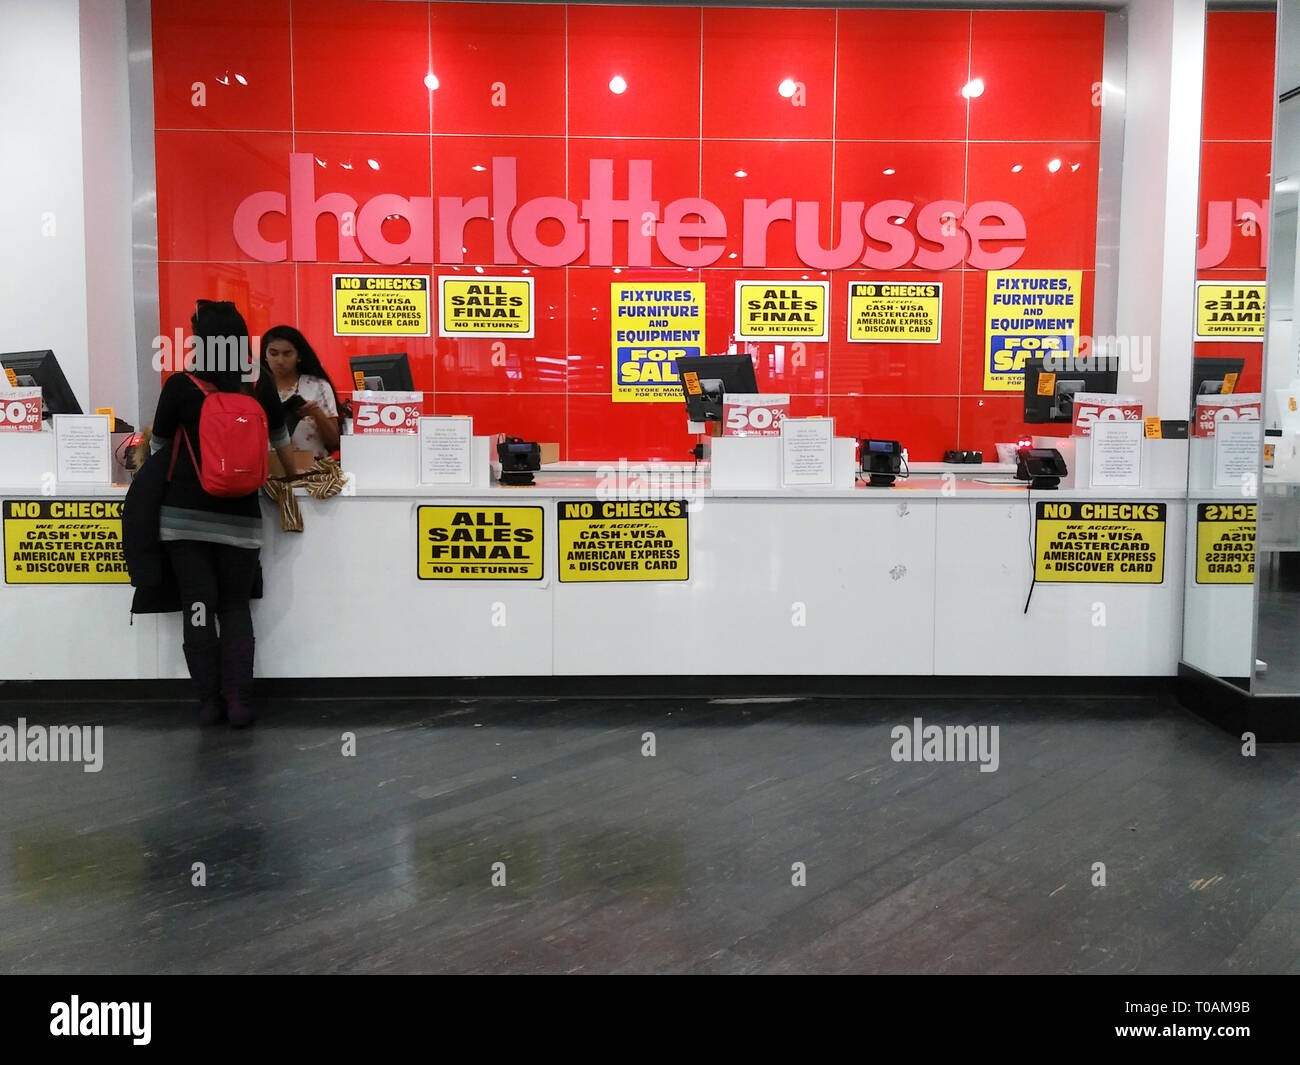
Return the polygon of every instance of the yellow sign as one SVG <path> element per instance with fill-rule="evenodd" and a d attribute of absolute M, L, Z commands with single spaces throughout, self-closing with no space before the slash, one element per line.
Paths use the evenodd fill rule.
<path fill-rule="evenodd" d="M 1195 340 L 1240 341 L 1261 341 L 1265 335 L 1266 284 L 1262 282 L 1240 281 L 1214 282 L 1197 281 L 1196 286 L 1196 329 Z M 1229 390 L 1225 381 L 1224 392 Z"/>
<path fill-rule="evenodd" d="M 676 365 L 677 358 L 703 356 L 707 351 L 705 344 L 705 284 L 700 282 L 658 283 L 611 284 L 611 337 L 612 401 L 617 402 L 682 402 L 681 384 Z"/>
<path fill-rule="evenodd" d="M 1144 418 L 1144 436 L 1148 439 L 1162 439 L 1162 426 L 1161 419 L 1157 416 L 1153 416 Z"/>
<path fill-rule="evenodd" d="M 1196 564 L 1196 584 L 1252 584 L 1254 579 L 1256 544 L 1256 504 L 1235 504 L 1203 503 L 1197 505 Z"/>
<path fill-rule="evenodd" d="M 95 408 L 94 413 L 98 415 L 107 415 L 109 422 L 109 430 L 112 434 L 116 421 L 113 407 L 103 407 L 101 408 Z"/>
<path fill-rule="evenodd" d="M 563 582 L 687 581 L 689 577 L 688 503 L 681 501 L 563 501 L 558 504 L 559 580 Z"/>
<path fill-rule="evenodd" d="M 848 337 L 849 342 L 884 342 L 939 343 L 941 334 L 942 283 L 863 282 L 849 284 Z"/>
<path fill-rule="evenodd" d="M 8 383 L 11 388 L 18 388 L 18 380 L 15 372 L 12 368 L 5 367 L 4 370 Z"/>
<path fill-rule="evenodd" d="M 393 275 L 333 275 L 335 336 L 430 336 L 429 303 L 430 279 L 425 276 Z"/>
<path fill-rule="evenodd" d="M 123 504 L 121 500 L 6 500 L 3 504 L 3 532 L 5 555 L 5 582 L 12 584 L 128 584 L 130 580 L 122 549 L 121 515 Z"/>
<path fill-rule="evenodd" d="M 421 580 L 541 580 L 543 576 L 543 507 L 537 506 L 483 507 L 421 506 L 417 508 L 417 574 Z"/>
<path fill-rule="evenodd" d="M 440 318 L 439 331 L 441 336 L 506 336 L 529 338 L 534 336 L 534 279 L 530 277 L 469 277 L 444 275 L 438 278 Z"/>
<path fill-rule="evenodd" d="M 1038 582 L 1163 584 L 1166 503 L 1103 502 L 1037 502 L 1036 507 L 1035 550 L 1035 577 Z"/>
<path fill-rule="evenodd" d="M 1078 345 L 1082 296 L 1082 271 L 1029 270 L 1025 271 L 990 271 L 987 276 L 984 387 L 986 391 L 1024 391 L 1024 360 L 1033 357 L 1073 358 Z M 1048 365 L 1047 369 L 1066 370 L 1066 365 Z"/>
<path fill-rule="evenodd" d="M 1044 372 L 1039 374 L 1037 389 L 1038 396 L 1055 396 L 1056 373 Z"/>
<path fill-rule="evenodd" d="M 738 340 L 786 339 L 790 340 L 823 341 L 829 340 L 828 325 L 829 282 L 775 282 L 737 281 L 735 285 L 735 335 Z"/>

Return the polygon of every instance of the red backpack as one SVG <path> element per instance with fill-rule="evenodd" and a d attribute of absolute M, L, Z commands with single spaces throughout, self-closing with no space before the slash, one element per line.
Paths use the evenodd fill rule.
<path fill-rule="evenodd" d="M 268 422 L 262 406 L 252 397 L 239 393 L 219 393 L 213 385 L 189 374 L 185 374 L 204 393 L 199 422 L 199 443 L 205 459 L 201 467 L 184 427 L 180 429 L 203 488 L 210 495 L 226 498 L 238 498 L 257 492 L 268 478 Z M 167 477 L 170 481 L 179 449 L 174 446 Z"/>

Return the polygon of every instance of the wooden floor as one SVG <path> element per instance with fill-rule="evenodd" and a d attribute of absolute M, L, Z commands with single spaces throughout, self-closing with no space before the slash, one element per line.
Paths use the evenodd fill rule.
<path fill-rule="evenodd" d="M 784 972 L 1141 973 L 1300 972 L 1300 752 L 1289 744 L 1242 757 L 1240 742 L 1158 698 L 1061 699 L 712 701 L 630 700 L 299 702 L 268 710 L 252 731 L 201 731 L 177 704 L 0 704 L 0 725 L 105 723 L 103 770 L 95 775 L 68 764 L 0 764 L 0 972 Z M 999 770 L 982 774 L 976 764 L 894 762 L 890 730 L 920 717 L 926 725 L 999 725 Z M 356 734 L 356 757 L 341 755 L 345 732 Z M 805 863 L 806 886 L 792 885 L 793 863 Z M 192 885 L 196 862 L 206 867 L 206 886 Z M 644 733 L 653 733 L 656 755 L 643 757 Z M 504 886 L 493 886 L 494 863 L 504 863 Z M 1094 863 L 1104 863 L 1105 886 L 1094 886 Z"/>

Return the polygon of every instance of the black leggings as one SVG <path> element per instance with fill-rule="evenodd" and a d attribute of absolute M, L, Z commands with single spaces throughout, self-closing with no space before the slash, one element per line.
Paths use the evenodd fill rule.
<path fill-rule="evenodd" d="M 250 601 L 256 576 L 259 557 L 258 549 L 241 548 L 201 541 L 165 541 L 165 547 L 179 586 L 182 601 L 184 645 L 194 649 L 218 644 L 218 633 L 213 621 L 219 619 L 221 639 L 251 639 L 253 635 Z"/>

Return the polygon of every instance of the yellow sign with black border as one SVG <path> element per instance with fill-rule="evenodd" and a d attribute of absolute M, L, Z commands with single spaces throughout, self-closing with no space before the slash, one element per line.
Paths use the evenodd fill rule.
<path fill-rule="evenodd" d="M 1256 550 L 1256 503 L 1202 503 L 1197 505 L 1195 583 L 1200 584 L 1253 584 Z"/>
<path fill-rule="evenodd" d="M 335 336 L 430 336 L 429 300 L 430 280 L 427 276 L 400 275 L 352 275 L 334 274 L 333 285 Z"/>
<path fill-rule="evenodd" d="M 782 340 L 822 342 L 829 340 L 828 324 L 829 282 L 768 282 L 740 280 L 735 283 L 735 335 L 738 340 Z"/>
<path fill-rule="evenodd" d="M 1167 506 L 1163 503 L 1118 501 L 1092 502 L 1071 501 L 1051 502 L 1038 501 L 1035 509 L 1035 577 L 1038 582 L 1061 583 L 1163 584 Z"/>
<path fill-rule="evenodd" d="M 590 500 L 558 502 L 558 571 L 560 583 L 599 582 L 681 581 L 689 580 L 689 549 L 688 502 L 675 500 Z"/>
<path fill-rule="evenodd" d="M 848 337 L 849 342 L 939 343 L 941 338 L 942 283 L 883 282 L 855 282 L 849 284 Z"/>
<path fill-rule="evenodd" d="M 543 538 L 543 508 L 539 506 L 428 506 L 417 507 L 417 575 L 422 580 L 541 581 L 544 571 Z"/>
<path fill-rule="evenodd" d="M 1265 282 L 1239 281 L 1213 282 L 1196 281 L 1196 326 L 1195 341 L 1259 342 L 1265 338 L 1266 288 Z M 1224 392 L 1232 391 L 1225 382 Z"/>
<path fill-rule="evenodd" d="M 3 533 L 5 556 L 5 582 L 9 584 L 130 584 L 122 547 L 122 500 L 23 499 L 3 502 Z"/>
<path fill-rule="evenodd" d="M 507 336 L 519 338 L 534 337 L 534 279 L 530 277 L 445 276 L 438 277 L 439 295 L 439 334 L 444 337 L 467 336 Z"/>

